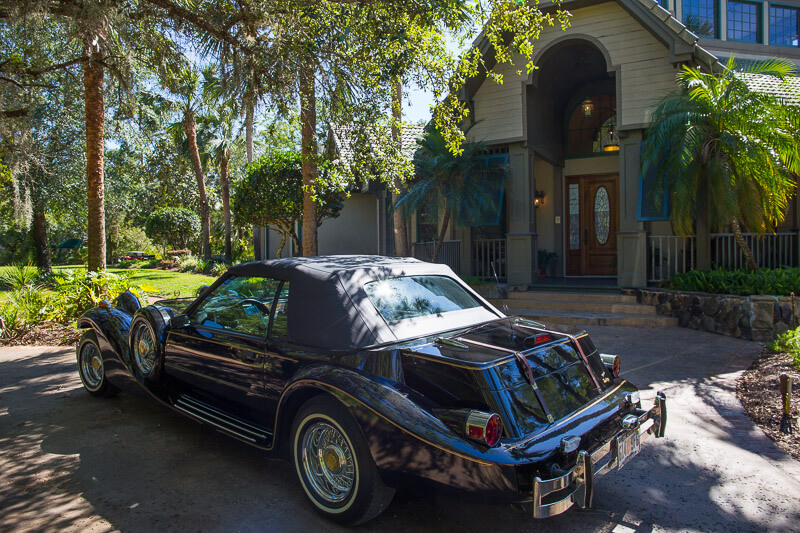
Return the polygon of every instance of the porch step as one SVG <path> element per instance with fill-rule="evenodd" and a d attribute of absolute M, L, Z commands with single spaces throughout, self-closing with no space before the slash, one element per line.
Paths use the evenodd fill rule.
<path fill-rule="evenodd" d="M 508 314 L 526 317 L 548 324 L 575 325 L 656 327 L 677 325 L 678 321 L 674 318 L 657 315 L 653 306 L 638 305 L 634 296 L 628 296 L 618 293 L 614 294 L 587 292 L 582 293 L 549 291 L 526 291 L 524 292 L 509 292 L 506 299 L 494 299 L 490 302 L 501 310 L 504 306 L 508 306 Z"/>
<path fill-rule="evenodd" d="M 529 318 L 546 324 L 569 325 L 612 326 L 628 326 L 651 327 L 678 326 L 678 318 L 655 315 L 652 316 L 595 312 L 585 312 L 579 313 L 555 310 L 538 312 L 530 309 L 517 309 L 509 308 L 509 314 Z"/>
<path fill-rule="evenodd" d="M 636 300 L 635 296 L 621 294 L 618 289 L 616 293 L 575 292 L 545 291 L 533 291 L 509 292 L 507 298 L 511 300 L 527 301 L 525 302 L 536 301 L 587 302 L 609 304 L 636 304 Z"/>
<path fill-rule="evenodd" d="M 616 314 L 624 314 L 657 316 L 654 306 L 648 306 L 635 303 L 623 303 L 596 301 L 592 297 L 585 300 L 542 299 L 515 299 L 495 300 L 494 305 L 500 307 L 504 304 L 511 308 L 534 312 L 547 312 L 555 309 L 578 313 L 590 313 L 600 311 Z"/>

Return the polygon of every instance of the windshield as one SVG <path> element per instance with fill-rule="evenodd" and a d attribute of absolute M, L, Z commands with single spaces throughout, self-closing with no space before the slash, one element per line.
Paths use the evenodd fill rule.
<path fill-rule="evenodd" d="M 409 276 L 369 282 L 364 286 L 365 292 L 372 303 L 388 323 L 463 310 L 481 307 L 481 303 L 453 280 L 445 276 Z"/>

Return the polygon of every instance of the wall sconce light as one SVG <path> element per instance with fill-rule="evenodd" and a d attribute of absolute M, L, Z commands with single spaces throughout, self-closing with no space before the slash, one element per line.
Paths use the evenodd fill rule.
<path fill-rule="evenodd" d="M 545 195 L 544 191 L 536 190 L 534 196 L 534 205 L 535 207 L 539 207 L 544 204 Z"/>
<path fill-rule="evenodd" d="M 590 117 L 592 114 L 594 109 L 594 105 L 592 100 L 590 98 L 586 98 L 581 104 L 582 109 L 585 117 Z"/>

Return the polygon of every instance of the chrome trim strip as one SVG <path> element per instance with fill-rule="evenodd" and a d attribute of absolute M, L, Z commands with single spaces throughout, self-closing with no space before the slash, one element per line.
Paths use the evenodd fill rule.
<path fill-rule="evenodd" d="M 183 401 L 180 397 L 174 405 L 178 409 L 217 427 L 225 431 L 232 433 L 255 443 L 258 438 L 266 440 L 270 437 L 264 434 L 260 434 L 242 427 L 237 424 L 222 418 L 200 408 Z M 239 430 L 249 435 L 245 435 L 234 430 Z"/>
<path fill-rule="evenodd" d="M 240 425 L 241 429 L 253 432 L 254 434 L 266 436 L 271 436 L 272 432 L 266 429 L 248 423 L 201 401 L 188 395 L 183 395 L 178 399 L 178 403 L 182 401 L 193 405 L 202 410 L 214 413 L 229 420 L 233 423 Z"/>

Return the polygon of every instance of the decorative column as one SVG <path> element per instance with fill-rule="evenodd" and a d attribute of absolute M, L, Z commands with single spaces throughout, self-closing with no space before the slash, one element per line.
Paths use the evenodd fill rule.
<path fill-rule="evenodd" d="M 509 146 L 509 163 L 511 174 L 508 180 L 507 190 L 509 223 L 508 227 L 509 231 L 506 235 L 506 248 L 507 282 L 512 285 L 531 285 L 536 278 L 537 268 L 536 260 L 537 250 L 537 236 L 535 222 L 534 197 L 533 155 L 526 147 L 519 144 Z"/>
<path fill-rule="evenodd" d="M 645 287 L 647 282 L 647 240 L 643 222 L 638 221 L 638 216 L 640 161 L 641 130 L 628 131 L 626 136 L 620 139 L 620 222 L 617 241 L 618 245 L 618 286 L 623 287 Z"/>

